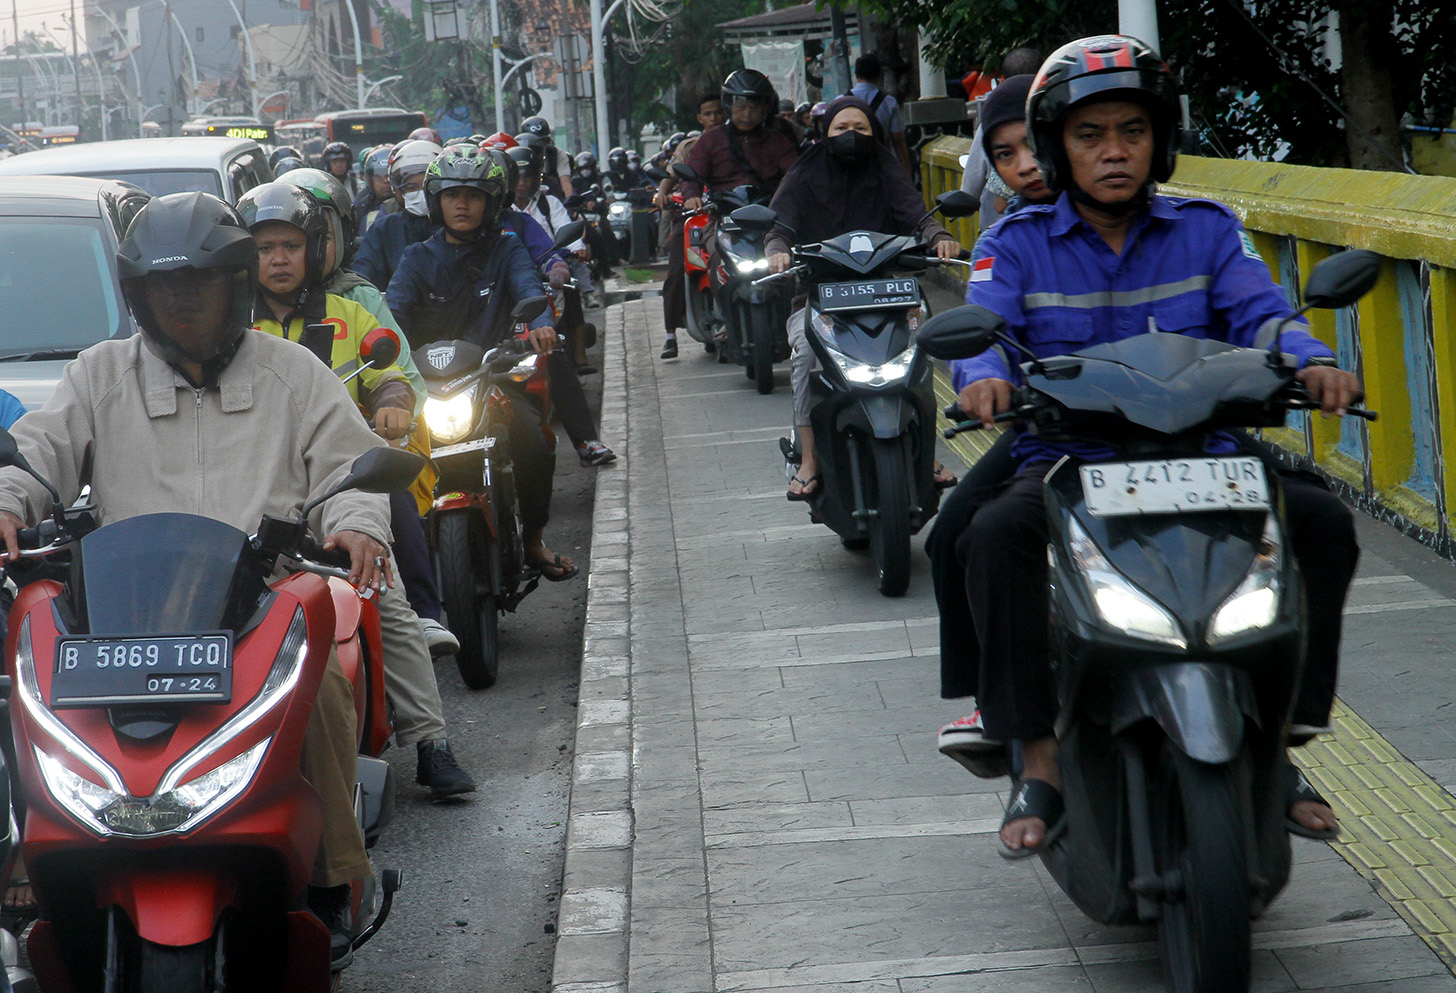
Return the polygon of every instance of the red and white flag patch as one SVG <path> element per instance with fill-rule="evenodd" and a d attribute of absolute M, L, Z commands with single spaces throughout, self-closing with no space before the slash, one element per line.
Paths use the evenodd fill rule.
<path fill-rule="evenodd" d="M 991 281 L 992 276 L 994 257 L 983 257 L 973 263 L 972 270 L 970 277 L 971 282 Z"/>

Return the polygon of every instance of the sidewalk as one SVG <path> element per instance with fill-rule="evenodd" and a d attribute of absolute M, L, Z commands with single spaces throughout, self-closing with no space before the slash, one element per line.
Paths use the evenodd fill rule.
<path fill-rule="evenodd" d="M 598 483 L 565 880 L 553 983 L 557 993 L 841 993 L 1151 992 L 1163 988 L 1152 929 L 1099 927 L 1078 913 L 1037 862 L 1005 863 L 992 844 L 1009 784 L 975 779 L 935 751 L 935 729 L 961 711 L 938 697 L 937 629 L 927 565 L 917 538 L 910 592 L 901 599 L 880 596 L 868 554 L 850 552 L 783 495 L 786 485 L 776 441 L 790 422 L 786 367 L 772 397 L 758 397 L 738 367 L 718 364 L 685 338 L 681 360 L 660 363 L 660 302 L 618 304 L 608 310 L 602 434 L 622 458 Z M 1297 839 L 1290 886 L 1255 926 L 1254 989 L 1350 993 L 1456 991 L 1447 962 L 1456 960 L 1456 806 L 1444 790 L 1456 776 L 1456 739 L 1445 731 L 1456 629 L 1456 570 L 1375 522 L 1361 522 L 1365 554 L 1350 606 L 1340 733 L 1310 760 L 1322 789 L 1337 794 L 1348 835 L 1339 847 Z"/>

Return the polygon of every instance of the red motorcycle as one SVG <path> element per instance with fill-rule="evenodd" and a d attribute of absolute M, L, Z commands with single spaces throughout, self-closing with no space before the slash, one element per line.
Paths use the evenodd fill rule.
<path fill-rule="evenodd" d="M 716 350 L 716 336 L 721 324 L 713 306 L 713 291 L 710 275 L 710 257 L 706 246 L 711 218 L 706 208 L 684 214 L 683 238 L 686 322 L 689 335 L 706 346 Z M 673 199 L 680 210 L 683 199 L 680 191 L 673 194 Z"/>
<path fill-rule="evenodd" d="M 322 802 L 299 772 L 304 733 L 332 648 L 353 685 L 360 731 L 355 809 L 368 845 L 393 816 L 390 765 L 376 758 L 389 735 L 377 609 L 346 584 L 347 562 L 338 552 L 324 552 L 307 534 L 308 511 L 345 489 L 384 493 L 406 488 L 424 464 L 416 454 L 383 447 L 365 452 L 335 489 L 310 503 L 297 520 L 265 517 L 252 537 L 217 520 L 184 514 L 145 515 L 97 527 L 87 509 L 55 506 L 53 519 L 21 533 L 24 562 L 8 568 L 22 586 L 11 614 L 6 654 L 15 689 L 11 706 L 20 784 L 27 801 L 22 851 L 43 912 L 29 936 L 28 950 L 42 989 L 79 993 L 246 990 L 314 992 L 336 988 L 328 929 L 304 905 L 322 827 Z M 401 875 L 388 869 L 379 901 L 372 877 L 353 886 L 354 949 L 372 937 L 386 917 Z M 31 471 L 8 433 L 0 432 L 0 463 Z M 295 571 L 269 583 L 279 564 Z"/>

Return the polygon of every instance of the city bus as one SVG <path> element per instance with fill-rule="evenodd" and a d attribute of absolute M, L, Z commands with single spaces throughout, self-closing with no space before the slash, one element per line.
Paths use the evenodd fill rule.
<path fill-rule="evenodd" d="M 274 135 L 272 126 L 260 123 L 256 118 L 242 117 L 211 117 L 209 118 L 196 118 L 185 123 L 181 129 L 181 136 L 200 136 L 238 138 L 256 141 L 262 144 L 274 144 Z"/>
<path fill-rule="evenodd" d="M 275 144 L 295 147 L 302 152 L 307 163 L 315 167 L 319 166 L 319 158 L 326 143 L 327 127 L 312 118 L 276 122 L 274 126 Z"/>
<path fill-rule="evenodd" d="M 400 108 L 371 108 L 362 110 L 346 110 L 321 114 L 315 119 L 327 129 L 326 139 L 328 143 L 339 141 L 347 143 L 356 155 L 366 148 L 401 141 L 417 128 L 429 126 L 425 113 L 408 111 Z"/>

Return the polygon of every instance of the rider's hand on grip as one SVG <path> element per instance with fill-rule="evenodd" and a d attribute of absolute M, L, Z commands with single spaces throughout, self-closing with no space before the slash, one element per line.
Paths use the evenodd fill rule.
<path fill-rule="evenodd" d="M 770 272 L 774 274 L 779 274 L 784 272 L 789 268 L 792 263 L 791 257 L 785 253 L 776 252 L 769 255 L 768 259 Z"/>
<path fill-rule="evenodd" d="M 302 557 L 327 566 L 342 569 L 349 569 L 351 565 L 351 557 L 349 552 L 343 548 L 326 549 L 309 536 L 305 536 L 300 543 L 299 553 Z"/>
<path fill-rule="evenodd" d="M 19 559 L 19 553 L 23 546 L 21 539 L 21 532 L 26 529 L 24 521 L 12 513 L 5 511 L 0 511 L 0 541 L 3 541 L 5 561 L 15 561 Z"/>
<path fill-rule="evenodd" d="M 959 408 L 972 419 L 980 421 L 985 428 L 992 428 L 995 416 L 1010 409 L 1013 389 L 1013 384 L 1005 380 L 989 378 L 973 382 L 964 387 L 958 394 Z"/>
<path fill-rule="evenodd" d="M 382 592 L 394 583 L 387 548 L 364 533 L 350 530 L 342 530 L 328 535 L 323 546 L 324 552 L 339 549 L 349 554 L 349 582 L 358 589 Z"/>
<path fill-rule="evenodd" d="M 388 440 L 394 440 L 409 434 L 412 424 L 411 413 L 401 408 L 385 406 L 376 410 L 373 421 L 373 428 L 378 435 Z"/>
<path fill-rule="evenodd" d="M 1310 365 L 1299 371 L 1295 377 L 1308 391 L 1312 399 L 1319 402 L 1322 416 L 1344 415 L 1352 404 L 1363 398 L 1359 379 L 1352 373 L 1330 366 L 1316 366 Z"/>

